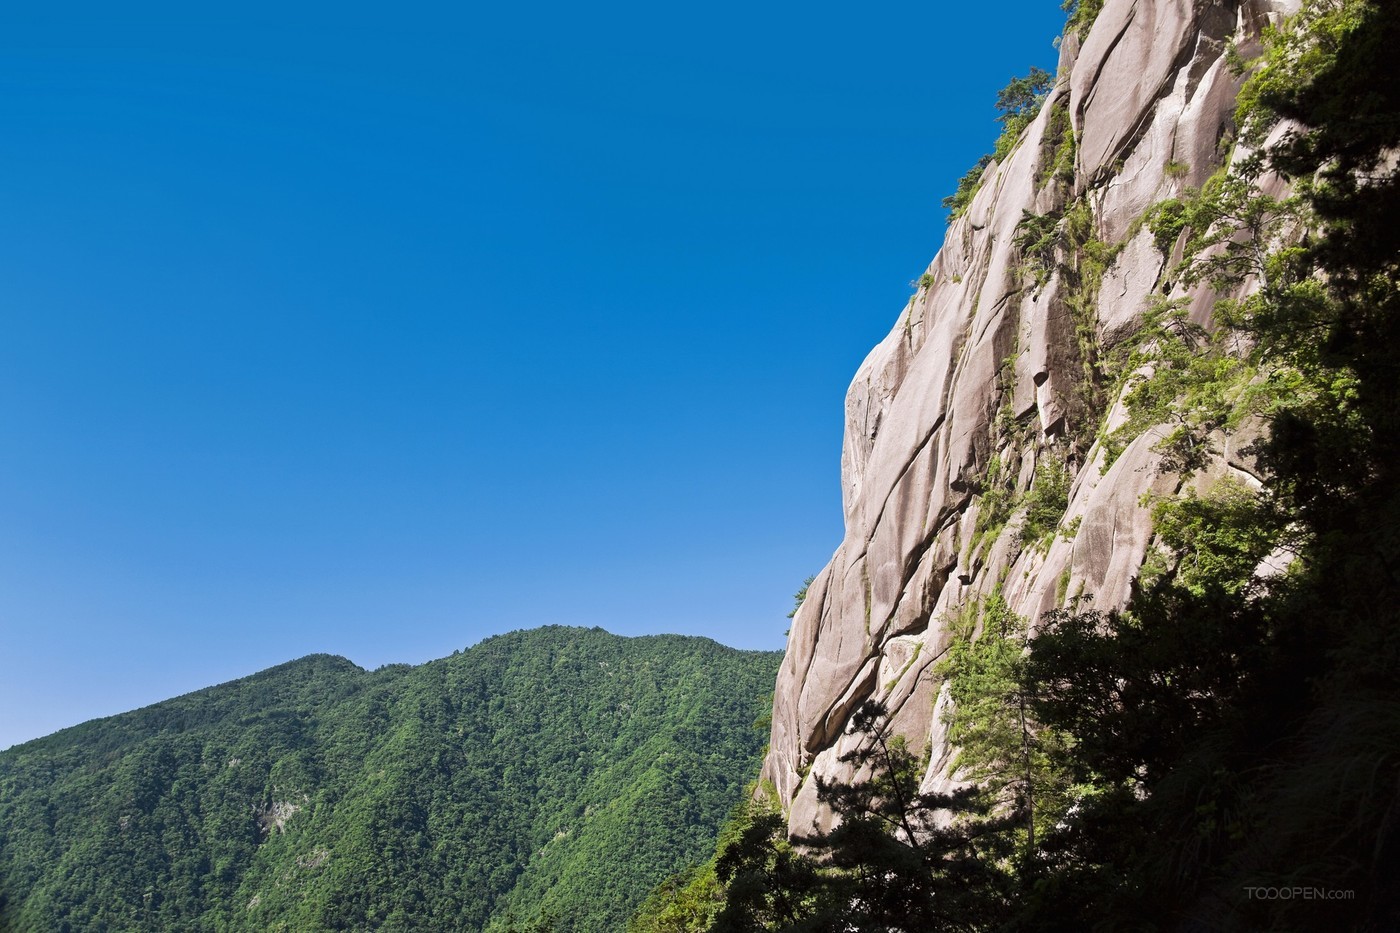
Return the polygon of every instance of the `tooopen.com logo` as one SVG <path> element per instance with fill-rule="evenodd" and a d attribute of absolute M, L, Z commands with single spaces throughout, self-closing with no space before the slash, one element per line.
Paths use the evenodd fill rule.
<path fill-rule="evenodd" d="M 1303 886 L 1279 887 L 1245 886 L 1244 890 L 1248 899 L 1269 900 L 1347 900 L 1354 899 L 1355 891 L 1348 889 L 1331 889 Z"/>

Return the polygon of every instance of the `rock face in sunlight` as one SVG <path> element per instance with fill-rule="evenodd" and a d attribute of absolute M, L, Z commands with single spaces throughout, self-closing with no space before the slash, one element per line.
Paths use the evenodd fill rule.
<path fill-rule="evenodd" d="M 1208 287 L 1171 280 L 1185 232 L 1173 243 L 1149 222 L 1152 206 L 1201 186 L 1233 157 L 1233 110 L 1242 79 L 1229 68 L 1231 46 L 1252 55 L 1262 29 L 1297 6 L 1283 0 L 1108 0 L 1087 33 L 1062 40 L 1058 79 L 1034 121 L 1001 163 L 992 163 L 889 333 L 860 366 L 847 395 L 842 469 L 846 538 L 812 584 L 796 617 L 777 684 L 771 741 L 763 772 L 787 808 L 792 830 L 826 829 L 828 816 L 817 802 L 815 777 L 851 779 L 841 761 L 850 714 L 867 698 L 887 703 L 896 729 L 931 753 L 926 788 L 952 784 L 935 665 L 950 642 L 950 623 L 962 609 L 999 591 L 1011 609 L 1032 622 L 1059 605 L 1111 608 L 1123 605 L 1150 544 L 1153 529 L 1145 495 L 1177 493 L 1183 483 L 1158 450 L 1161 428 L 1107 442 L 1125 418 L 1113 353 L 1136 332 L 1153 301 L 1176 300 L 1200 323 L 1212 307 Z M 1208 466 L 1193 483 L 1230 473 L 1250 483 L 1248 459 L 1240 456 L 1247 427 L 1233 437 L 1216 436 Z M 1035 233 L 1051 225 L 1063 233 L 1058 245 L 1043 247 Z"/>

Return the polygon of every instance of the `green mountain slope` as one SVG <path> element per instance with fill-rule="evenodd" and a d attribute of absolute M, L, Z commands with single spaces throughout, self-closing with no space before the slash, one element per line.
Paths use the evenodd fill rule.
<path fill-rule="evenodd" d="M 717 828 L 756 766 L 764 736 L 753 725 L 771 688 L 780 655 L 730 650 L 706 639 L 666 636 L 626 639 L 602 631 L 554 627 L 499 636 L 441 661 L 367 672 L 340 657 L 313 656 L 137 711 L 82 725 L 0 753 L 0 929 L 17 931 L 112 930 L 504 930 L 539 925 L 568 930 L 617 930 L 655 882 L 711 849 Z"/>

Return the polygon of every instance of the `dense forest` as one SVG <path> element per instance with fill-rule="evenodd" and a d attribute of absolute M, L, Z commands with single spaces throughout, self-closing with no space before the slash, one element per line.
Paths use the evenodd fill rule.
<path fill-rule="evenodd" d="M 996 592 L 948 622 L 954 641 L 936 670 L 951 699 L 948 739 L 958 750 L 951 767 L 973 782 L 958 792 L 926 793 L 923 762 L 890 727 L 885 709 L 868 704 L 853 721 L 859 744 L 845 757 L 865 779 L 853 785 L 818 781 L 818 797 L 841 818 L 832 832 L 790 840 L 786 821 L 763 791 L 729 823 L 712 858 L 667 881 L 632 922 L 634 931 L 1221 930 L 1400 930 L 1400 431 L 1400 6 L 1388 0 L 1307 0 L 1252 61 L 1229 51 L 1243 85 L 1223 169 L 1203 185 L 1152 207 L 1143 220 L 1172 261 L 1171 277 L 1222 295 L 1205 327 L 1167 289 L 1143 314 L 1137 335 L 1100 355 L 1100 399 L 1122 398 L 1127 421 L 1097 439 L 1108 452 L 1155 426 L 1165 467 L 1186 478 L 1204 471 L 1225 435 L 1248 425 L 1257 486 L 1227 479 L 1151 502 L 1155 541 L 1125 609 L 1108 613 L 1067 605 L 1039 619 L 1018 618 Z M 1084 248 L 1074 210 L 1026 218 L 1022 249 L 1044 263 L 1078 264 Z M 1099 6 L 1085 1 L 1072 7 L 1071 30 L 1085 26 Z M 975 192 L 976 172 L 947 205 L 958 211 Z M 1040 94 L 1049 82 L 1034 72 L 1019 88 Z"/>
<path fill-rule="evenodd" d="M 760 724 L 780 655 L 731 650 L 706 639 L 674 636 L 624 639 L 602 631 L 552 627 L 495 637 L 445 659 L 417 666 L 393 665 L 368 673 L 341 657 L 316 655 L 134 712 L 87 723 L 0 753 L 0 928 L 7 931 L 168 930 L 617 930 L 656 882 L 713 849 L 717 829 L 756 767 L 764 736 Z"/>

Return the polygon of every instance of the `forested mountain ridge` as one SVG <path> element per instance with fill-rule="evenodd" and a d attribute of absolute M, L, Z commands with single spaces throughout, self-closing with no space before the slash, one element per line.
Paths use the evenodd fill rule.
<path fill-rule="evenodd" d="M 716 829 L 754 769 L 764 736 L 754 725 L 766 702 L 779 655 L 731 650 L 706 639 L 668 636 L 625 639 L 601 631 L 552 627 L 495 637 L 438 662 L 365 671 L 345 659 L 318 654 L 136 711 L 81 725 L 0 753 L 0 929 L 14 931 L 92 930 L 529 929 L 615 930 L 656 881 L 712 848 Z"/>

